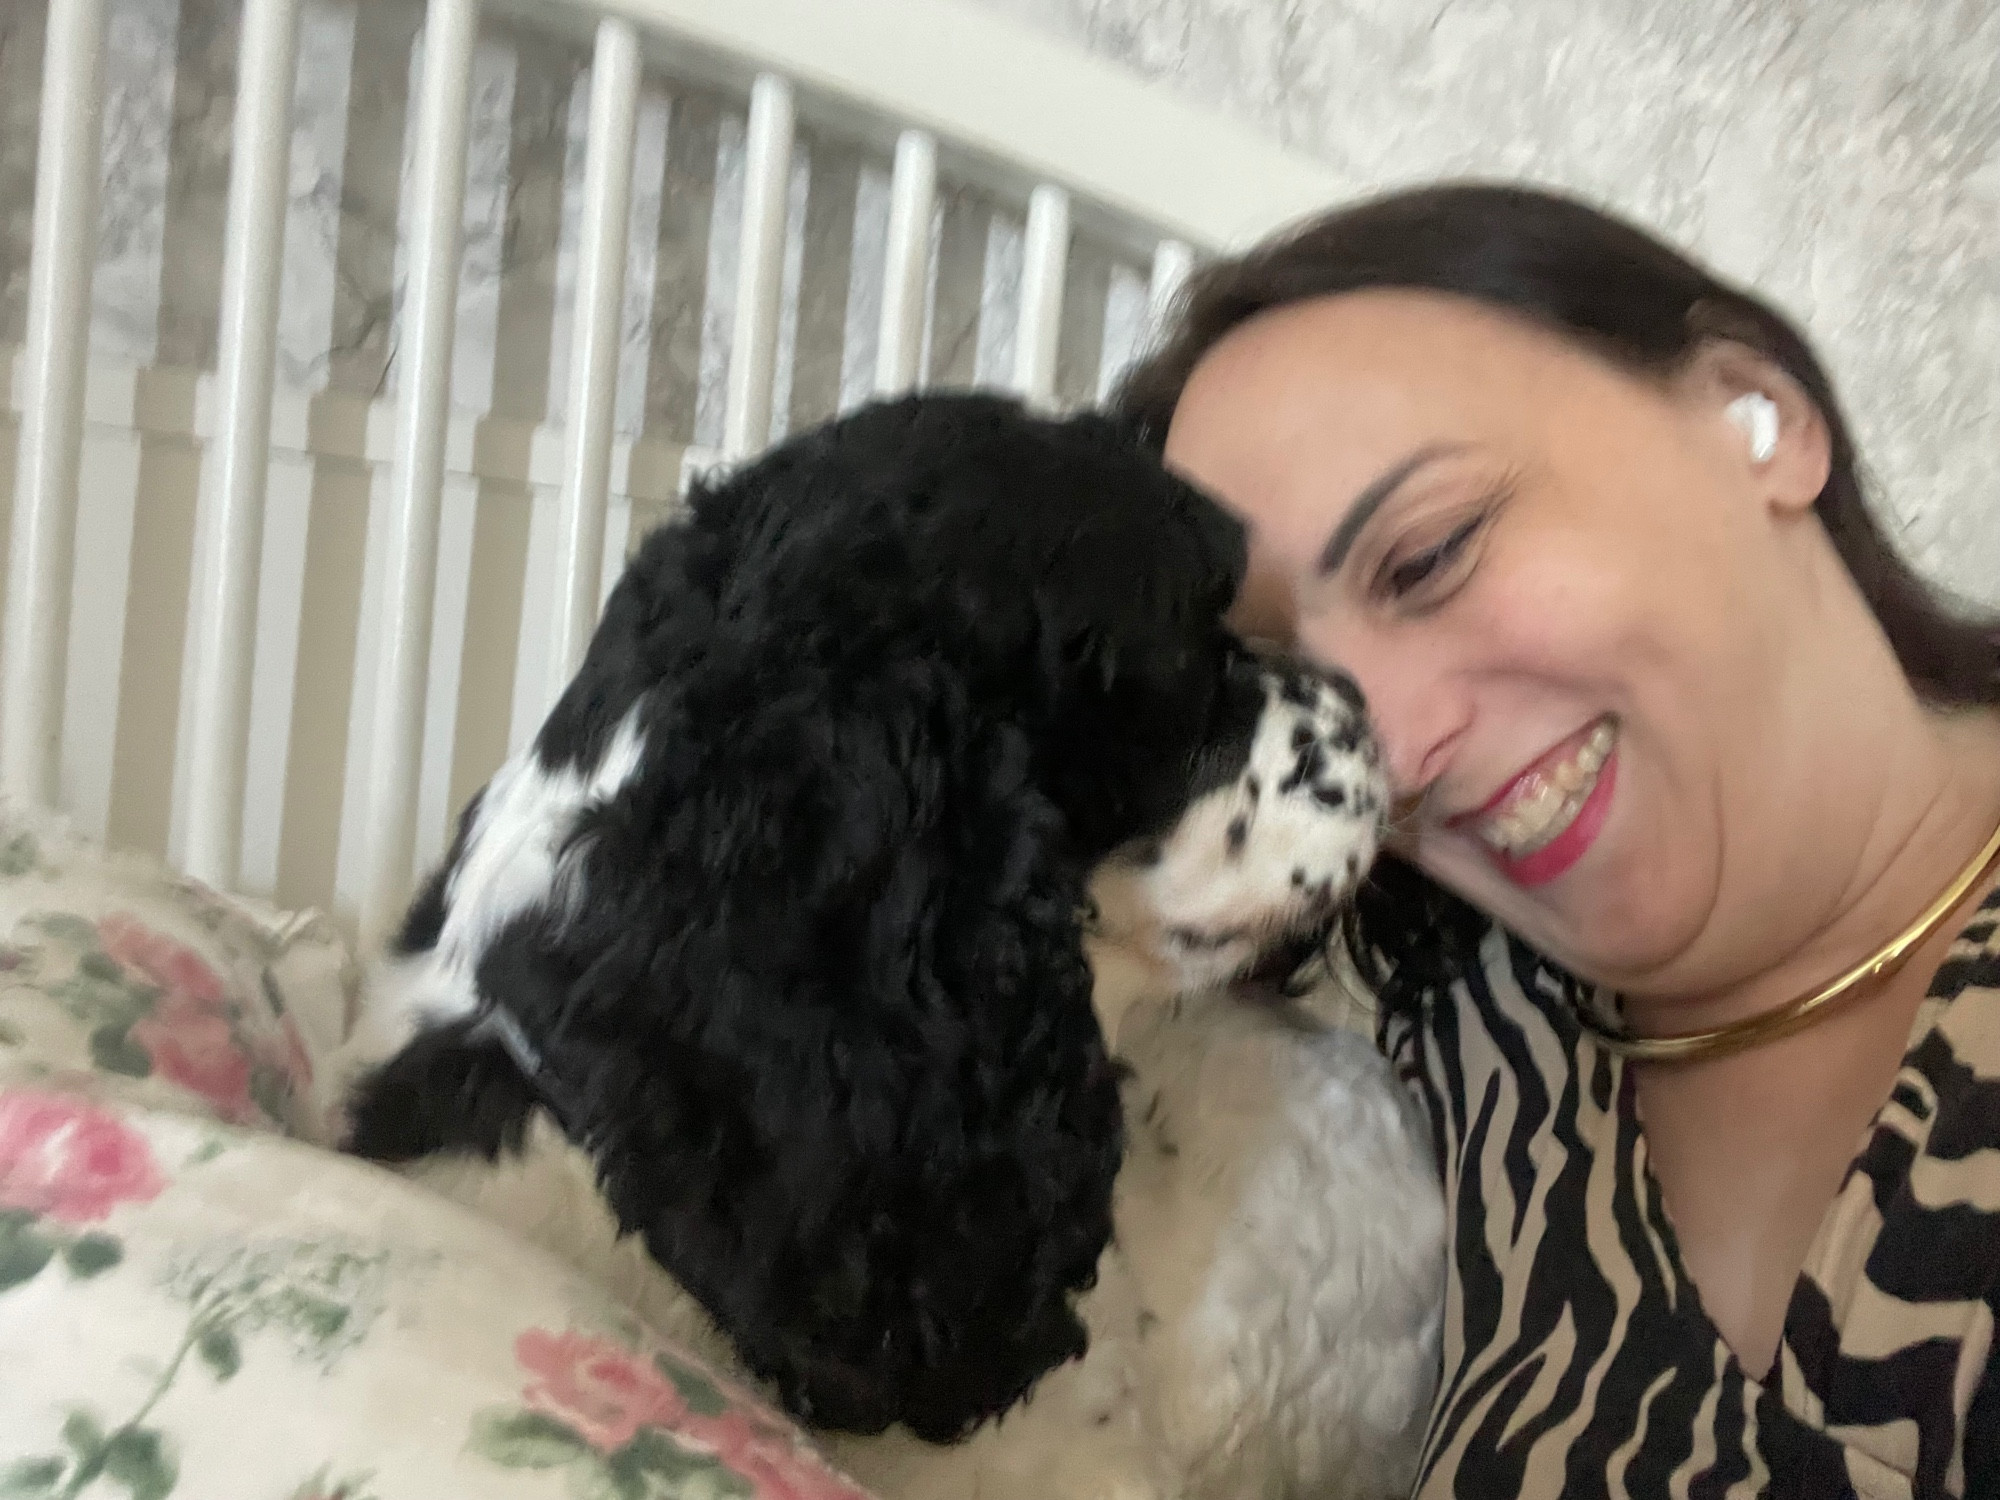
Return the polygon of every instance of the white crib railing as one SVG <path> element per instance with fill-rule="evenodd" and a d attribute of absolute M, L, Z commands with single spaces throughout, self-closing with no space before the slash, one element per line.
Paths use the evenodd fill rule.
<path fill-rule="evenodd" d="M 968 361 L 937 346 L 953 256 L 951 195 L 972 191 L 1023 215 L 1008 360 L 985 338 L 996 229 L 980 260 L 979 371 L 1046 405 L 1102 389 L 1133 349 L 1110 350 L 1108 281 L 1082 313 L 1070 266 L 1086 240 L 1134 263 L 1155 317 L 1201 252 L 1241 241 L 1330 197 L 1330 181 L 1265 143 L 1080 55 L 950 0 L 602 0 L 480 8 L 480 0 L 429 0 L 418 45 L 390 397 L 305 387 L 281 374 L 281 320 L 303 11 L 356 0 L 247 0 L 240 9 L 214 369 L 119 368 L 91 348 L 104 135 L 107 10 L 147 0 L 49 0 L 45 24 L 27 309 L 10 402 L 18 412 L 0 683 L 0 786 L 18 798 L 69 803 L 114 839 L 123 752 L 90 747 L 181 661 L 176 758 L 176 809 L 148 824 L 198 879 L 335 906 L 376 939 L 404 901 L 415 859 L 434 853 L 454 792 L 491 771 L 497 746 L 466 759 L 440 750 L 439 675 L 463 674 L 477 649 L 465 590 L 513 588 L 518 635 L 509 739 L 533 724 L 579 660 L 625 539 L 612 514 L 669 505 L 688 466 L 752 455 L 792 418 L 779 404 L 812 338 L 802 283 L 817 276 L 800 199 L 822 138 L 890 154 L 877 266 L 866 262 L 860 199 L 853 200 L 846 341 L 873 337 L 872 355 L 841 399 L 910 388 Z M 497 25 L 568 36 L 590 47 L 559 421 L 469 416 L 454 395 L 454 353 L 464 340 L 467 194 L 481 47 Z M 721 418 L 712 451 L 619 430 L 621 396 L 628 398 L 635 169 L 650 78 L 746 101 L 738 207 L 714 191 L 709 267 L 702 344 L 727 343 Z M 138 611 L 169 582 L 168 561 L 129 540 L 117 566 L 77 543 L 87 436 L 103 427 L 201 456 L 181 641 L 154 641 Z M 322 619 L 296 514 L 267 527 L 274 480 L 352 481 L 359 463 L 373 543 L 353 622 Z M 462 524 L 446 525 L 451 484 L 505 479 L 553 505 L 543 550 L 524 540 L 525 574 L 487 579 Z M 284 828 L 286 756 L 297 749 L 303 693 L 339 695 L 350 745 L 331 815 Z M 118 662 L 70 658 L 69 642 L 112 637 L 94 613 L 107 598 L 125 615 Z M 135 535 L 172 509 L 141 461 L 124 514 Z M 331 883 L 284 879 L 276 848 L 339 840 L 310 861 Z M 460 634 L 441 631 L 440 588 L 449 586 Z M 318 680 L 344 653 L 351 682 Z M 341 714 L 328 708 L 310 733 L 324 736 Z"/>
<path fill-rule="evenodd" d="M 28 307 L 27 354 L 21 374 L 25 384 L 11 540 L 5 634 L 0 639 L 0 788 L 25 799 L 52 799 L 56 789 L 57 744 L 82 432 L 91 278 L 101 140 L 105 0 L 52 5 L 48 21 Z"/>

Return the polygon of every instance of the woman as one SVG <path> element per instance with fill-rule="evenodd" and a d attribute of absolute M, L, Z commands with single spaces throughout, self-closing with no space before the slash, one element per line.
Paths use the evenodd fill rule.
<path fill-rule="evenodd" d="M 1897 557 L 1864 507 L 1853 445 L 1821 365 L 1781 317 L 1637 231 L 1575 204 L 1528 191 L 1448 186 L 1338 212 L 1193 282 L 1175 335 L 1121 392 L 1177 466 L 1245 519 L 1252 542 L 1241 627 L 1355 674 L 1367 694 L 1402 800 L 1396 850 L 1356 918 L 1356 955 L 1379 990 L 1387 1045 L 1429 1103 L 1455 1222 L 1444 1377 L 1426 1456 L 1421 1495 L 2000 1495 L 2000 947 L 1993 890 L 2000 821 L 2000 631 L 1940 604 Z"/>

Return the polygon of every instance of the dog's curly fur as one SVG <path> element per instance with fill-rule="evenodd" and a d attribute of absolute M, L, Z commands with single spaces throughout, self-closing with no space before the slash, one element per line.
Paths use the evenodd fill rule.
<path fill-rule="evenodd" d="M 603 1196 L 794 1413 L 821 1427 L 870 1432 L 895 1422 L 940 1442 L 1011 1406 L 1043 1373 L 1084 1350 L 1073 1298 L 1090 1284 L 1111 1231 L 1112 1188 L 1125 1150 L 1117 1078 L 1096 1018 L 1080 919 L 1091 871 L 1111 853 L 1164 830 L 1202 790 L 1240 771 L 1262 698 L 1258 670 L 1220 625 L 1245 566 L 1240 529 L 1105 419 L 1035 420 L 1001 398 L 933 396 L 877 405 L 793 440 L 734 477 L 695 487 L 686 516 L 647 539 L 612 595 L 585 662 L 535 742 L 467 807 L 452 851 L 411 911 L 398 950 L 425 963 L 411 1029 L 384 1040 L 351 1102 L 352 1148 L 379 1160 L 514 1148 L 541 1103 L 596 1161 Z M 496 1009 L 533 1042 L 540 1077 L 526 1078 L 490 1022 Z"/>

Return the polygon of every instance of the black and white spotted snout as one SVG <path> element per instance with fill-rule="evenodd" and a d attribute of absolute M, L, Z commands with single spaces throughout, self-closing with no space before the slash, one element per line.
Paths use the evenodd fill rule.
<path fill-rule="evenodd" d="M 1228 775 L 1192 801 L 1168 833 L 1138 853 L 1124 870 L 1101 882 L 1100 906 L 1113 902 L 1127 938 L 1139 937 L 1191 984 L 1224 981 L 1255 966 L 1264 955 L 1301 932 L 1324 925 L 1366 875 L 1383 834 L 1388 796 L 1381 760 L 1358 688 L 1344 676 L 1274 660 L 1257 663 L 1261 699 L 1255 722 Z"/>
<path fill-rule="evenodd" d="M 1386 806 L 1386 787 L 1382 780 L 1380 755 L 1368 725 L 1365 702 L 1357 685 L 1343 673 L 1315 673 L 1291 663 L 1274 663 L 1263 667 L 1267 688 L 1265 718 L 1278 728 L 1290 714 L 1285 736 L 1290 762 L 1276 789 L 1280 796 L 1305 795 L 1331 813 L 1349 809 L 1363 818 L 1380 820 Z"/>

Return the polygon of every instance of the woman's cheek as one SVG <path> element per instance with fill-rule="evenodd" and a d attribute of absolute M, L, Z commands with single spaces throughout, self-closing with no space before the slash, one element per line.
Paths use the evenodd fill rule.
<path fill-rule="evenodd" d="M 1632 663 L 1632 651 L 1645 638 L 1643 585 L 1620 568 L 1607 567 L 1586 552 L 1553 546 L 1522 558 L 1514 566 L 1485 568 L 1479 585 L 1469 591 L 1469 627 L 1494 665 L 1521 675 L 1546 678 L 1552 688 L 1596 693 L 1614 685 Z M 1603 712 L 1617 708 L 1615 702 L 1596 705 Z"/>

